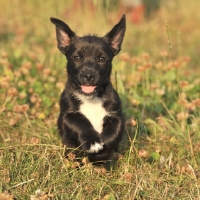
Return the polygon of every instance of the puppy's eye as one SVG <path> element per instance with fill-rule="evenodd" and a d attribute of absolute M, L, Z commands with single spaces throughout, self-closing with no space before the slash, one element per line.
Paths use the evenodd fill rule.
<path fill-rule="evenodd" d="M 104 57 L 99 57 L 99 60 L 98 61 L 102 63 L 105 62 L 106 58 Z"/>
<path fill-rule="evenodd" d="M 81 60 L 80 56 L 74 56 L 74 61 L 76 62 L 80 62 Z"/>

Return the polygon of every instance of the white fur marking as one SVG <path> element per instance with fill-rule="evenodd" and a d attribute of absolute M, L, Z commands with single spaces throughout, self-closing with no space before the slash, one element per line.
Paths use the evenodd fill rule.
<path fill-rule="evenodd" d="M 101 134 L 103 127 L 103 121 L 104 117 L 108 115 L 108 114 L 102 104 L 103 103 L 101 99 L 97 97 L 91 98 L 85 98 L 85 96 L 79 95 L 78 94 L 78 98 L 83 102 L 80 106 L 80 111 L 83 115 L 87 116 L 86 117 L 90 122 L 95 130 L 100 134 Z"/>
<path fill-rule="evenodd" d="M 89 153 L 98 153 L 101 149 L 102 151 L 104 143 L 96 143 L 96 141 L 94 145 L 91 145 L 90 150 L 86 151 Z"/>

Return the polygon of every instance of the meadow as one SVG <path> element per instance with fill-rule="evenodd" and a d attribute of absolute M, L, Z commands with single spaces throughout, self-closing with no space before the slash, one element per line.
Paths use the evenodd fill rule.
<path fill-rule="evenodd" d="M 199 64 L 200 54 L 200 14 L 199 10 L 200 2 L 196 0 L 191 1 L 181 0 L 161 1 L 161 8 L 149 18 L 138 24 L 133 24 L 127 13 L 127 30 L 121 51 L 115 58 L 113 62 L 112 81 L 115 88 L 120 95 L 126 122 L 126 127 L 123 138 L 118 150 L 118 154 L 112 156 L 119 159 L 107 166 L 94 166 L 84 158 L 79 162 L 75 162 L 73 156 L 66 160 L 65 153 L 65 148 L 62 144 L 56 126 L 59 109 L 59 98 L 66 82 L 65 58 L 57 48 L 54 25 L 48 19 L 53 16 L 64 20 L 79 36 L 93 33 L 103 37 L 119 20 L 121 16 L 118 6 L 109 1 L 102 6 L 101 1 L 93 1 L 95 7 L 91 9 L 86 3 L 78 8 L 73 8 L 72 1 L 60 0 L 43 1 L 1 0 L 0 7 L 0 146 L 0 200 L 24 199 L 39 200 L 55 199 L 110 200 L 120 200 L 181 199 L 200 200 L 200 68 Z"/>

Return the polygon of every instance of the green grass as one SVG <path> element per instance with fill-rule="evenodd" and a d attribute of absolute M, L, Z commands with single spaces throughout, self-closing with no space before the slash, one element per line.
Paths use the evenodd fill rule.
<path fill-rule="evenodd" d="M 123 139 L 119 147 L 120 159 L 116 162 L 111 164 L 110 169 L 106 166 L 96 167 L 83 158 L 82 164 L 67 160 L 64 155 L 65 149 L 61 143 L 57 130 L 56 123 L 59 112 L 59 97 L 66 81 L 65 66 L 65 59 L 56 47 L 55 27 L 49 22 L 49 17 L 53 16 L 63 19 L 75 31 L 80 35 L 97 32 L 99 36 L 105 35 L 120 18 L 116 8 L 110 9 L 109 4 L 104 5 L 104 11 L 98 3 L 96 13 L 88 12 L 87 5 L 83 6 L 83 10 L 71 11 L 71 1 L 48 1 L 44 2 L 37 0 L 32 2 L 16 0 L 10 1 L 3 0 L 0 9 L 1 20 L 0 25 L 0 199 L 57 199 L 98 199 L 102 200 L 133 199 L 200 199 L 200 104 L 199 35 L 200 30 L 199 25 L 200 15 L 197 9 L 200 5 L 199 1 L 189 2 L 185 0 L 164 2 L 159 12 L 152 19 L 144 20 L 140 25 L 134 25 L 127 18 L 127 31 L 121 53 L 114 59 L 112 78 L 113 84 L 120 94 L 127 123 Z"/>

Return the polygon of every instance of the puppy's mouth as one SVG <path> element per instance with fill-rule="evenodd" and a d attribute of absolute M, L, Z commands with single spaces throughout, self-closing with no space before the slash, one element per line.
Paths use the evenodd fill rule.
<path fill-rule="evenodd" d="M 94 93 L 97 86 L 87 85 L 81 85 L 81 89 L 84 94 L 90 94 Z"/>

